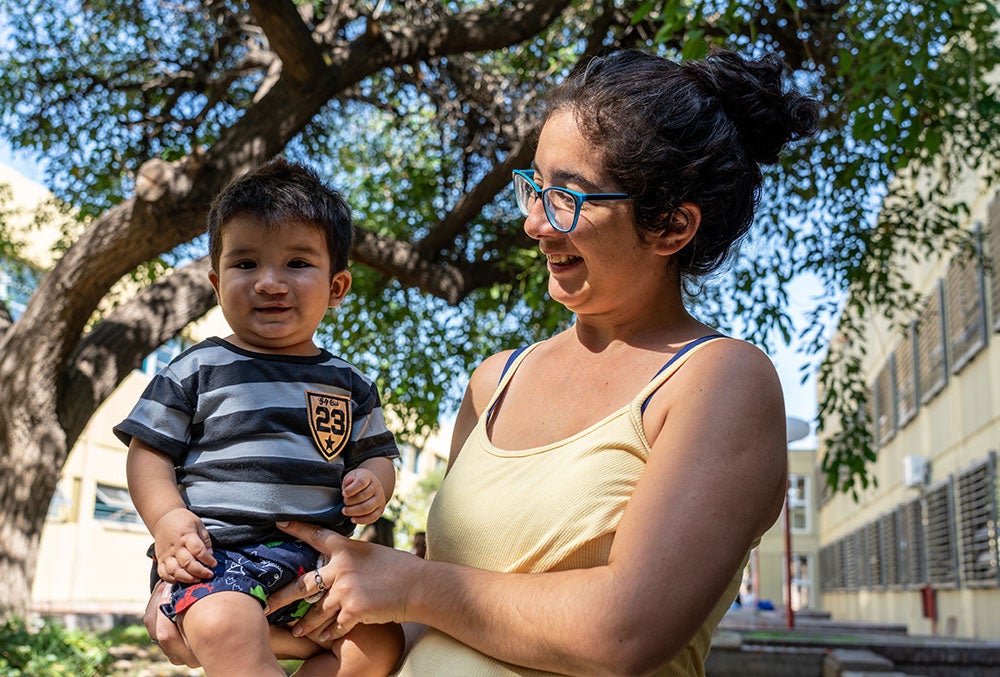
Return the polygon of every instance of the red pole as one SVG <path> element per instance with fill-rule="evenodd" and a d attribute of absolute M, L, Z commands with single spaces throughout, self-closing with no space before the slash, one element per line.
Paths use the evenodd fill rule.
<path fill-rule="evenodd" d="M 792 607 L 792 599 L 791 595 L 792 585 L 792 562 L 791 533 L 789 499 L 789 492 L 786 487 L 786 498 L 784 506 L 784 530 L 786 562 L 785 570 L 786 587 L 785 591 L 787 628 L 794 629 L 794 613 Z"/>

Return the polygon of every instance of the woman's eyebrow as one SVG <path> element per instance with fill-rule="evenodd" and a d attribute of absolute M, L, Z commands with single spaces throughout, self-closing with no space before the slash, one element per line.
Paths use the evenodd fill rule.
<path fill-rule="evenodd" d="M 556 182 L 562 185 L 573 183 L 580 186 L 584 192 L 601 192 L 602 190 L 598 185 L 584 176 L 576 172 L 568 170 L 560 170 L 555 172 L 549 177 L 550 181 Z M 531 168 L 535 171 L 541 173 L 533 161 Z"/>

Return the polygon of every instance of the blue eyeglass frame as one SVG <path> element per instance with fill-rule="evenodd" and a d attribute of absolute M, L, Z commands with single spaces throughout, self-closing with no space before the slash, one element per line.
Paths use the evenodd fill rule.
<path fill-rule="evenodd" d="M 542 189 L 533 179 L 534 171 L 529 169 L 523 170 L 518 169 L 512 172 L 514 183 L 515 199 L 518 195 L 517 188 L 517 179 L 520 178 L 527 182 L 534 190 L 536 196 L 541 198 L 543 210 L 550 225 L 559 232 L 568 233 L 573 231 L 576 227 L 583 203 L 589 201 L 603 201 L 632 199 L 632 196 L 626 193 L 584 193 L 563 187 L 553 186 Z M 556 222 L 555 209 L 546 196 L 554 191 L 571 195 L 574 200 L 574 211 L 572 223 L 568 229 L 560 227 Z M 520 200 L 516 199 L 520 212 L 528 217 L 530 206 L 521 204 Z"/>

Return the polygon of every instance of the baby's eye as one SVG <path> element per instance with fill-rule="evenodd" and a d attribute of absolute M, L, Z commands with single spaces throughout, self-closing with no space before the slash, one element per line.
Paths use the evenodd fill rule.
<path fill-rule="evenodd" d="M 312 266 L 308 261 L 301 259 L 293 259 L 288 263 L 288 267 L 293 268 L 304 268 Z"/>
<path fill-rule="evenodd" d="M 247 259 L 242 261 L 238 261 L 232 265 L 234 266 L 232 267 L 243 270 L 248 270 L 252 269 L 256 267 L 256 263 Z"/>

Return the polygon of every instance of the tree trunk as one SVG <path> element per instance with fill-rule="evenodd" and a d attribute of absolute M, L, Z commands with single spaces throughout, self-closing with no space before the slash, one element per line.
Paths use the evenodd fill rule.
<path fill-rule="evenodd" d="M 27 608 L 30 598 L 40 536 L 50 500 L 68 453 L 66 438 L 57 417 L 54 387 L 44 381 L 44 369 L 33 369 L 28 361 L 38 357 L 44 364 L 44 358 L 33 351 L 12 349 L 8 342 L 0 341 L 3 352 L 0 358 L 0 393 L 4 393 L 4 403 L 0 410 L 0 617 L 12 613 L 23 613 Z"/>

